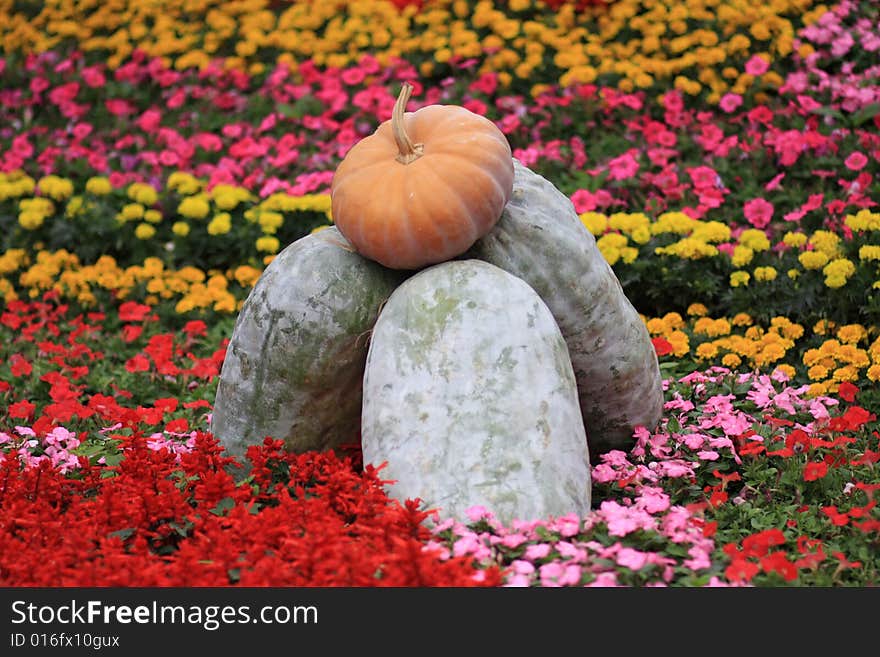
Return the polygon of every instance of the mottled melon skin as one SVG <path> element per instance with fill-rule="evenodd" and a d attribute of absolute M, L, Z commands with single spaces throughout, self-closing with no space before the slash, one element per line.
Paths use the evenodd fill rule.
<path fill-rule="evenodd" d="M 249 445 L 261 443 L 266 436 L 284 440 L 290 451 L 322 450 L 357 441 L 362 403 L 362 380 L 370 333 L 381 306 L 404 276 L 358 255 L 334 226 L 304 237 L 288 246 L 265 269 L 240 311 L 228 346 L 217 389 L 211 429 L 232 456 L 242 456 Z"/>
<path fill-rule="evenodd" d="M 613 449 L 629 450 L 634 444 L 633 430 L 638 425 L 654 429 L 662 415 L 663 399 L 661 378 L 657 356 L 644 323 L 624 293 L 616 276 L 599 251 L 594 237 L 581 222 L 570 200 L 551 183 L 514 159 L 515 176 L 513 193 L 496 227 L 463 256 L 489 262 L 524 280 L 540 295 L 552 312 L 566 340 L 575 374 L 592 460 L 598 462 L 598 455 Z"/>
<path fill-rule="evenodd" d="M 576 513 L 582 516 L 590 509 L 591 486 L 589 458 L 574 377 L 565 342 L 547 306 L 526 283 L 496 267 L 478 260 L 448 262 L 425 269 L 400 285 L 383 308 L 372 335 L 364 379 L 362 438 L 364 461 L 377 466 L 388 461 L 381 478 L 395 481 L 388 494 L 399 500 L 421 498 L 428 508 L 437 508 L 441 516 L 464 520 L 467 507 L 483 504 L 505 522 Z"/>

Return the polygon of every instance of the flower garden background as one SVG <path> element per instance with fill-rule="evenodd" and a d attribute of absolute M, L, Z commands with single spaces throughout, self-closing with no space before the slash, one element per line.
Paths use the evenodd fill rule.
<path fill-rule="evenodd" d="M 0 584 L 15 586 L 287 585 L 400 586 L 868 586 L 879 581 L 880 341 L 880 15 L 872 1 L 752 0 L 426 0 L 125 2 L 0 0 Z M 460 104 L 495 121 L 511 142 L 515 157 L 566 192 L 652 334 L 665 379 L 666 413 L 656 432 L 640 431 L 632 452 L 611 452 L 593 465 L 594 511 L 584 522 L 571 516 L 503 526 L 479 508 L 468 525 L 446 522 L 428 529 L 426 508 L 392 503 L 382 491 L 382 470 L 363 470 L 356 438 L 342 453 L 285 454 L 277 440 L 250 449 L 251 476 L 240 482 L 208 428 L 216 382 L 237 311 L 266 264 L 287 244 L 331 222 L 328 189 L 336 165 L 353 145 L 387 119 L 403 81 L 415 85 L 411 109 L 430 103 Z"/>

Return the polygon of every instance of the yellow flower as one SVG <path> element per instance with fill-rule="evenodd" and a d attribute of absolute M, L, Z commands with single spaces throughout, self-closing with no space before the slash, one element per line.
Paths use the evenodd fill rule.
<path fill-rule="evenodd" d="M 708 314 L 708 310 L 704 304 L 698 303 L 691 303 L 686 310 L 686 314 L 690 316 L 703 317 Z"/>
<path fill-rule="evenodd" d="M 849 324 L 840 327 L 837 331 L 836 336 L 840 342 L 847 344 L 856 344 L 859 342 L 868 338 L 868 333 L 865 327 L 860 324 Z"/>
<path fill-rule="evenodd" d="M 730 368 L 736 368 L 740 365 L 742 361 L 740 357 L 736 354 L 732 353 L 728 353 L 723 356 L 721 361 L 723 366 Z"/>
<path fill-rule="evenodd" d="M 154 224 L 159 224 L 162 220 L 162 215 L 160 211 L 155 209 L 149 209 L 144 212 L 144 220 L 148 222 Z"/>
<path fill-rule="evenodd" d="M 803 246 L 807 241 L 807 237 L 804 233 L 796 232 L 787 232 L 783 237 L 783 241 L 786 245 L 797 248 Z"/>
<path fill-rule="evenodd" d="M 271 253 L 275 253 L 278 251 L 280 244 L 278 239 L 272 236 L 262 236 L 256 240 L 256 247 L 257 251 Z"/>
<path fill-rule="evenodd" d="M 831 261 L 822 269 L 825 276 L 825 285 L 832 288 L 839 288 L 846 284 L 847 280 L 855 273 L 855 265 L 849 260 L 844 258 L 840 258 Z"/>
<path fill-rule="evenodd" d="M 198 219 L 204 219 L 210 213 L 210 207 L 208 202 L 203 196 L 190 196 L 182 200 L 178 207 L 178 213 L 184 217 Z"/>
<path fill-rule="evenodd" d="M 740 235 L 738 241 L 742 246 L 747 247 L 753 251 L 758 252 L 768 250 L 770 247 L 770 242 L 766 235 L 763 231 L 756 229 L 746 229 Z"/>
<path fill-rule="evenodd" d="M 706 342 L 701 344 L 696 348 L 695 353 L 698 360 L 707 360 L 714 359 L 718 354 L 718 346 L 713 342 Z"/>
<path fill-rule="evenodd" d="M 736 267 L 742 267 L 748 264 L 752 261 L 755 252 L 749 247 L 741 245 L 737 245 L 734 249 L 731 259 L 732 264 Z"/>
<path fill-rule="evenodd" d="M 756 267 L 754 271 L 755 280 L 760 281 L 772 281 L 777 277 L 777 273 L 776 269 L 771 266 Z"/>
<path fill-rule="evenodd" d="M 874 245 L 862 245 L 859 250 L 859 259 L 865 261 L 875 261 L 880 260 L 880 246 Z"/>
<path fill-rule="evenodd" d="M 90 177 L 86 183 L 86 191 L 94 195 L 101 196 L 106 195 L 112 192 L 112 187 L 107 177 Z"/>
<path fill-rule="evenodd" d="M 138 239 L 145 240 L 150 239 L 155 236 L 156 230 L 151 224 L 145 223 L 140 223 L 135 230 L 135 235 Z"/>
<path fill-rule="evenodd" d="M 741 326 L 746 327 L 750 326 L 754 322 L 750 315 L 741 312 L 736 314 L 732 319 L 731 322 L 734 326 Z"/>
<path fill-rule="evenodd" d="M 182 221 L 178 221 L 173 224 L 172 228 L 172 232 L 177 236 L 184 237 L 188 235 L 190 231 L 190 227 L 187 223 Z"/>
<path fill-rule="evenodd" d="M 207 227 L 207 232 L 211 235 L 221 235 L 230 232 L 231 228 L 231 216 L 227 212 L 216 214 Z"/>
<path fill-rule="evenodd" d="M 840 239 L 837 234 L 829 231 L 822 230 L 818 230 L 813 233 L 808 242 L 818 251 L 823 253 L 831 259 L 838 255 L 839 245 Z"/>
<path fill-rule="evenodd" d="M 846 215 L 844 222 L 848 227 L 855 231 L 880 230 L 880 213 L 874 213 L 867 209 L 862 209 L 855 215 Z"/>
<path fill-rule="evenodd" d="M 821 269 L 829 262 L 829 257 L 824 252 L 818 251 L 805 251 L 798 256 L 798 260 L 803 267 L 808 270 L 816 270 Z"/>
<path fill-rule="evenodd" d="M 130 204 L 126 204 L 121 210 L 120 215 L 123 221 L 130 221 L 142 219 L 144 215 L 145 208 L 138 203 L 134 203 Z"/>
<path fill-rule="evenodd" d="M 139 182 L 135 182 L 130 185 L 127 192 L 129 198 L 144 206 L 152 206 L 158 201 L 158 195 L 156 189 L 147 183 Z"/>
<path fill-rule="evenodd" d="M 589 231 L 596 237 L 603 235 L 608 228 L 608 218 L 603 214 L 595 212 L 586 212 L 579 215 L 580 220 Z"/>
<path fill-rule="evenodd" d="M 740 270 L 733 272 L 730 276 L 730 286 L 732 287 L 747 286 L 749 282 L 750 278 L 750 274 L 745 271 Z"/>

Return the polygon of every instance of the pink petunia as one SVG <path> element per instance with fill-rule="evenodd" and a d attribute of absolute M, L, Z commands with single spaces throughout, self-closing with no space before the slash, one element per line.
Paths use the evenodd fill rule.
<path fill-rule="evenodd" d="M 733 112 L 743 104 L 743 100 L 741 95 L 733 93 L 727 93 L 719 100 L 719 105 L 723 111 L 729 113 Z"/>
<path fill-rule="evenodd" d="M 617 564 L 634 571 L 638 571 L 648 563 L 648 554 L 628 547 L 623 547 L 618 553 L 616 559 Z"/>
<path fill-rule="evenodd" d="M 755 76 L 760 76 L 767 72 L 769 68 L 769 64 L 766 59 L 756 54 L 751 57 L 746 63 L 745 68 L 746 73 Z"/>
<path fill-rule="evenodd" d="M 746 202 L 744 208 L 744 214 L 749 223 L 756 228 L 762 229 L 768 225 L 773 216 L 774 206 L 769 202 L 762 198 L 756 198 Z"/>
<path fill-rule="evenodd" d="M 859 171 L 867 165 L 868 161 L 867 157 L 862 153 L 856 150 L 845 159 L 844 163 L 847 168 L 853 171 Z"/>

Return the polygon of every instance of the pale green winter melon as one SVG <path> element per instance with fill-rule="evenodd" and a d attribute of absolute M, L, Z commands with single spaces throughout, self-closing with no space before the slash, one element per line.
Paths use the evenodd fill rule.
<path fill-rule="evenodd" d="M 404 276 L 358 255 L 334 226 L 310 235 L 290 244 L 267 266 L 239 313 L 227 350 L 216 393 L 211 430 L 233 456 L 241 456 L 251 444 L 261 443 L 266 435 L 283 440 L 291 451 L 321 450 L 357 441 L 361 414 L 362 380 L 370 333 L 381 306 Z"/>
<path fill-rule="evenodd" d="M 521 280 L 486 262 L 470 260 L 443 263 L 421 271 L 397 288 L 381 312 L 372 334 L 364 380 L 362 439 L 364 463 L 388 464 L 381 478 L 397 482 L 389 486 L 389 494 L 399 500 L 420 498 L 430 508 L 437 508 L 441 516 L 465 519 L 466 508 L 482 504 L 504 522 L 586 513 L 590 508 L 591 486 L 589 457 L 573 372 L 566 344 L 552 315 L 538 295 Z"/>
<path fill-rule="evenodd" d="M 540 295 L 552 312 L 567 343 L 577 382 L 581 408 L 592 458 L 598 462 L 598 455 L 613 449 L 629 450 L 634 444 L 633 431 L 638 424 L 653 430 L 662 415 L 663 399 L 661 379 L 657 356 L 644 323 L 624 293 L 616 276 L 597 248 L 595 239 L 579 219 L 570 200 L 552 184 L 515 160 L 514 190 L 501 218 L 492 231 L 476 243 L 464 257 L 485 260 L 524 280 Z"/>

